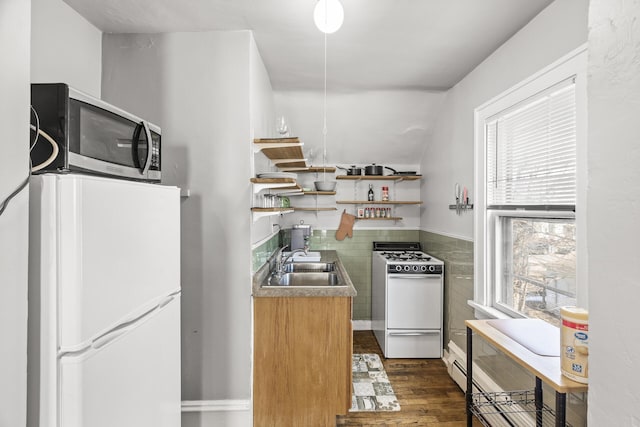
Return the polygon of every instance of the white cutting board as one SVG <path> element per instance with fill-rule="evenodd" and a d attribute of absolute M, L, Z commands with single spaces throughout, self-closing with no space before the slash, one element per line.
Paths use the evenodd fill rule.
<path fill-rule="evenodd" d="M 560 333 L 558 328 L 540 319 L 496 319 L 487 321 L 487 323 L 532 352 L 541 356 L 560 357 Z"/>

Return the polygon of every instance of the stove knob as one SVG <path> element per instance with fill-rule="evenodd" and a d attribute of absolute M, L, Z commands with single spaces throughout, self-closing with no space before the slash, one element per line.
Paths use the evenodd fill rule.
<path fill-rule="evenodd" d="M 415 265 L 414 265 L 412 269 L 413 269 L 413 271 L 417 272 L 419 270 L 419 266 Z"/>
<path fill-rule="evenodd" d="M 396 271 L 398 271 L 398 272 L 402 271 L 402 266 L 398 265 L 395 266 Z"/>
<path fill-rule="evenodd" d="M 431 272 L 435 272 L 436 269 L 435 266 L 432 265 L 428 267 L 429 271 Z"/>
<path fill-rule="evenodd" d="M 407 272 L 411 271 L 410 270 L 410 266 L 406 265 L 404 267 L 404 271 Z"/>
<path fill-rule="evenodd" d="M 427 270 L 427 266 L 425 265 L 421 265 L 420 268 L 421 272 L 426 272 Z"/>

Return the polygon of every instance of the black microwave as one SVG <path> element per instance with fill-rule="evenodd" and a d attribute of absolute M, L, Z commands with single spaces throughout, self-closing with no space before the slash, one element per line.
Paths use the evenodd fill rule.
<path fill-rule="evenodd" d="M 161 129 L 157 126 L 105 102 L 74 89 L 63 83 L 31 84 L 31 102 L 34 112 L 31 125 L 31 142 L 38 138 L 31 151 L 32 170 L 36 173 L 47 172 L 65 173 L 70 172 L 88 173 L 149 182 L 161 182 Z"/>

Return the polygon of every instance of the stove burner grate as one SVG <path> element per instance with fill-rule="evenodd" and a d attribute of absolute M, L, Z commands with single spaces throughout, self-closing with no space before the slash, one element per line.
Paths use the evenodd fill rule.
<path fill-rule="evenodd" d="M 410 251 L 402 251 L 384 252 L 384 251 L 379 253 L 388 260 L 393 261 L 428 261 L 432 258 L 422 252 Z"/>

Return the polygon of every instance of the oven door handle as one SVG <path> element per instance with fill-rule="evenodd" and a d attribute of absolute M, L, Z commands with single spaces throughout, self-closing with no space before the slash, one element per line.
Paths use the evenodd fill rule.
<path fill-rule="evenodd" d="M 432 330 L 434 331 L 414 332 L 399 332 L 395 333 L 393 332 L 389 333 L 389 336 L 414 336 L 433 335 L 440 334 L 440 330 Z"/>
<path fill-rule="evenodd" d="M 441 274 L 388 274 L 388 278 L 401 279 L 428 279 L 430 278 L 439 279 L 441 278 Z"/>

